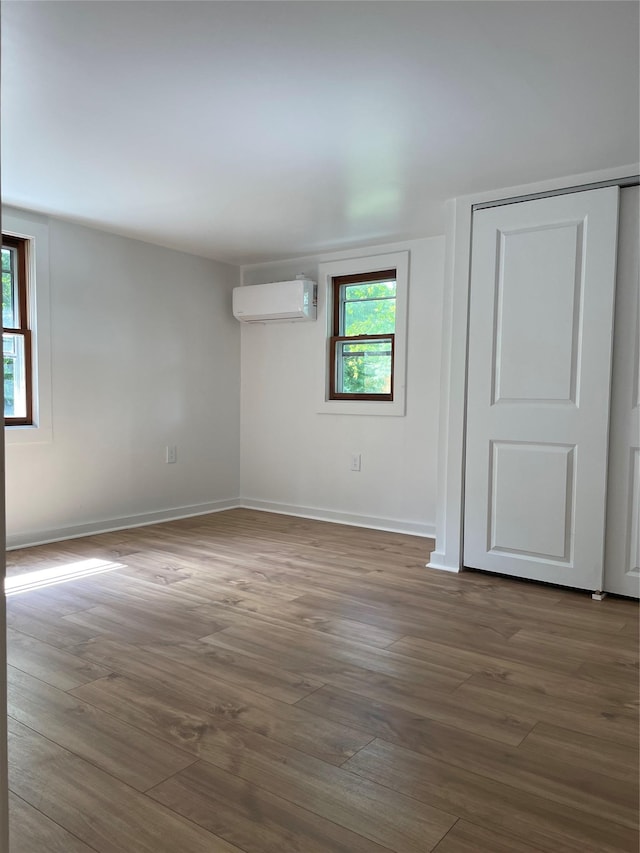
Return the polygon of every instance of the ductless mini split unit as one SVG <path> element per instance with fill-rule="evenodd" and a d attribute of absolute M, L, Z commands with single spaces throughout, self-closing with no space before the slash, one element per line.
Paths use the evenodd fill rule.
<path fill-rule="evenodd" d="M 241 323 L 264 323 L 316 320 L 317 291 L 316 283 L 302 275 L 293 280 L 233 288 L 233 314 Z"/>

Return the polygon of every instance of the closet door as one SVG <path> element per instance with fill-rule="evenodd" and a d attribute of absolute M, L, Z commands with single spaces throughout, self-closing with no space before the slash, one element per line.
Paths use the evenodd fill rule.
<path fill-rule="evenodd" d="M 480 210 L 474 215 L 470 296 L 465 490 L 464 563 L 469 567 L 592 590 L 602 588 L 611 358 L 618 208 L 617 186 Z"/>
<path fill-rule="evenodd" d="M 640 322 L 639 222 L 640 187 L 621 190 L 620 225 L 612 383 L 606 556 L 605 565 L 605 590 L 638 598 L 640 593 Z"/>

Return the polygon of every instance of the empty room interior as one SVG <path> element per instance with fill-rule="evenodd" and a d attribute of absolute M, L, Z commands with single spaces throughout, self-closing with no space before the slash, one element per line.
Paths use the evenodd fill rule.
<path fill-rule="evenodd" d="M 638 600 L 640 593 L 640 98 L 639 3 L 634 0 L 442 0 L 288 0 L 131 0 L 4 0 L 0 9 L 4 442 L 3 593 L 0 613 L 0 853 L 638 853 Z"/>

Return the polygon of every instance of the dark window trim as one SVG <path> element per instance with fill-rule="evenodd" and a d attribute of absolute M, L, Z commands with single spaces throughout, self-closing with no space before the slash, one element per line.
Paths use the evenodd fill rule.
<path fill-rule="evenodd" d="M 15 328 L 3 327 L 3 332 L 21 336 L 24 341 L 25 369 L 26 417 L 4 417 L 4 423 L 8 426 L 33 426 L 33 375 L 32 342 L 31 331 L 29 327 L 29 290 L 27 257 L 29 244 L 29 239 L 2 234 L 2 246 L 16 250 L 17 256 L 17 262 L 15 271 L 19 319 L 19 326 Z"/>
<path fill-rule="evenodd" d="M 332 334 L 329 340 L 329 400 L 374 401 L 392 402 L 394 398 L 395 333 L 349 336 L 342 335 L 341 319 L 341 288 L 346 285 L 375 282 L 382 282 L 397 279 L 397 270 L 393 268 L 384 270 L 332 277 L 332 302 L 333 306 L 332 323 Z M 336 356 L 337 344 L 341 341 L 375 340 L 378 339 L 391 340 L 391 393 L 377 394 L 363 394 L 341 393 L 336 390 L 337 368 Z"/>
<path fill-rule="evenodd" d="M 345 285 L 374 282 L 383 282 L 386 280 L 396 280 L 397 271 L 394 268 L 370 273 L 366 273 L 350 275 L 339 276 L 332 278 L 333 315 L 332 330 L 332 334 L 336 336 L 340 335 L 341 330 L 340 325 L 340 288 Z"/>

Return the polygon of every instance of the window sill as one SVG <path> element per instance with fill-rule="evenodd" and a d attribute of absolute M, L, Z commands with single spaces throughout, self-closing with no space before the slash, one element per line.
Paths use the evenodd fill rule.
<path fill-rule="evenodd" d="M 4 427 L 5 441 L 6 446 L 14 445 L 51 443 L 53 438 L 51 427 L 32 425 L 7 425 Z"/>
<path fill-rule="evenodd" d="M 369 416 L 389 416 L 402 417 L 406 414 L 405 410 L 404 399 L 392 401 L 372 401 L 358 400 L 352 401 L 334 400 L 326 400 L 320 403 L 317 409 L 318 414 L 348 415 Z"/>

